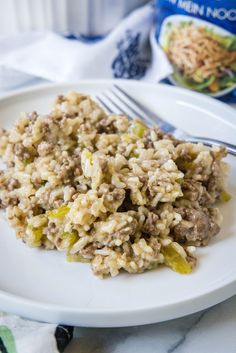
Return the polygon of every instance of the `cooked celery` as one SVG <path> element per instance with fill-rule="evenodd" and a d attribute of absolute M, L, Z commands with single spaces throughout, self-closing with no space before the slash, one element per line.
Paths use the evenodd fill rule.
<path fill-rule="evenodd" d="M 70 209 L 67 205 L 63 205 L 58 208 L 53 210 L 47 211 L 47 213 L 46 213 L 49 218 L 63 219 L 69 211 Z"/>
<path fill-rule="evenodd" d="M 75 231 L 71 232 L 66 232 L 62 233 L 61 238 L 64 240 L 68 241 L 69 245 L 73 245 L 76 241 L 78 236 L 78 233 Z"/>
<path fill-rule="evenodd" d="M 43 230 L 44 226 L 43 225 L 38 227 L 37 228 L 32 226 L 33 225 L 28 225 L 27 228 L 26 232 L 30 235 L 30 242 L 31 246 L 40 246 L 41 244 L 41 240 L 43 236 Z"/>
<path fill-rule="evenodd" d="M 42 226 L 38 228 L 32 228 L 32 231 L 34 235 L 34 239 L 36 242 L 40 241 L 43 235 L 43 229 L 44 227 Z"/>
<path fill-rule="evenodd" d="M 34 161 L 34 158 L 32 157 L 28 157 L 30 158 L 25 159 L 23 162 L 25 166 L 26 166 Z"/>
<path fill-rule="evenodd" d="M 195 166 L 193 162 L 194 161 L 190 161 L 183 159 L 185 158 L 179 157 L 175 160 L 176 164 L 181 171 L 187 172 L 189 170 L 193 170 Z"/>
<path fill-rule="evenodd" d="M 87 263 L 91 262 L 91 260 L 87 258 L 85 258 L 82 256 L 78 254 L 67 254 L 67 258 L 66 256 L 68 262 L 80 262 Z"/>
<path fill-rule="evenodd" d="M 129 156 L 131 158 L 136 158 L 139 156 L 137 154 L 132 151 Z"/>
<path fill-rule="evenodd" d="M 139 121 L 135 121 L 130 127 L 129 131 L 133 134 L 140 138 L 142 138 L 144 136 L 145 132 L 147 129 L 147 128 L 143 123 Z"/>
<path fill-rule="evenodd" d="M 228 201 L 231 199 L 231 196 L 228 192 L 224 191 L 222 193 L 221 191 L 220 197 L 221 201 L 227 202 Z"/>
<path fill-rule="evenodd" d="M 180 273 L 181 274 L 187 274 L 192 272 L 192 268 L 190 264 L 187 262 L 186 258 L 181 255 L 178 251 L 174 243 L 172 243 L 162 248 L 162 254 L 164 255 L 165 263 L 168 266 L 176 272 Z"/>
<path fill-rule="evenodd" d="M 125 133 L 123 134 L 122 134 L 121 138 L 123 142 L 128 143 L 132 143 L 132 139 L 130 134 L 126 133 Z"/>

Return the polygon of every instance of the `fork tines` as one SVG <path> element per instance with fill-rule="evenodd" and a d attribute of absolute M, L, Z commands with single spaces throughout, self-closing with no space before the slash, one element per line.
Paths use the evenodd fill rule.
<path fill-rule="evenodd" d="M 122 89 L 118 85 L 114 85 L 111 89 L 104 92 L 95 96 L 97 100 L 109 113 L 124 114 L 131 119 L 135 119 L 139 118 L 146 122 L 149 125 L 154 125 L 154 121 L 143 111 L 141 105 L 137 102 Z"/>

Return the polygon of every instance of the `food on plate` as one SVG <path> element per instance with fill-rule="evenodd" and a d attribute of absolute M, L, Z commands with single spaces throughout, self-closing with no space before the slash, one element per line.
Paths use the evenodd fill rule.
<path fill-rule="evenodd" d="M 194 25 L 191 21 L 187 22 L 182 21 L 178 26 L 171 25 L 171 28 L 168 32 L 164 49 L 170 61 L 173 65 L 175 70 L 173 77 L 182 86 L 205 93 L 216 93 L 222 90 L 232 87 L 236 85 L 236 36 L 231 35 L 225 36 L 216 33 L 207 27 Z"/>
<path fill-rule="evenodd" d="M 194 255 L 195 246 L 205 246 L 220 230 L 221 216 L 218 208 L 214 207 L 218 200 L 228 201 L 230 197 L 226 190 L 225 183 L 228 167 L 223 159 L 226 155 L 225 149 L 217 147 L 207 148 L 201 144 L 194 144 L 176 139 L 169 134 L 163 133 L 158 127 L 149 128 L 141 121 L 129 121 L 126 116 L 108 115 L 88 96 L 72 92 L 67 95 L 58 96 L 51 112 L 46 115 L 41 115 L 36 112 L 22 115 L 11 130 L 2 129 L 0 133 L 0 154 L 6 166 L 0 173 L 0 208 L 4 209 L 9 223 L 15 230 L 18 237 L 30 247 L 41 247 L 47 249 L 55 249 L 66 252 L 68 261 L 89 262 L 95 275 L 102 278 L 108 275 L 116 276 L 122 269 L 132 274 L 155 268 L 163 263 L 179 273 L 191 273 L 197 260 Z"/>

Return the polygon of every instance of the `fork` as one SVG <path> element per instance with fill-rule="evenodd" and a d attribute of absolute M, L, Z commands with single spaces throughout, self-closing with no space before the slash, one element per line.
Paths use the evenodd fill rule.
<path fill-rule="evenodd" d="M 162 131 L 166 133 L 170 133 L 176 137 L 176 138 L 185 140 L 189 142 L 196 143 L 200 142 L 207 146 L 224 146 L 229 154 L 236 155 L 236 145 L 216 139 L 191 135 L 183 130 L 176 127 L 158 116 L 147 107 L 142 104 L 130 95 L 123 89 L 119 86 L 115 84 L 111 89 L 106 92 L 96 95 L 95 98 L 105 109 L 109 113 L 125 114 L 129 119 L 134 119 L 138 117 L 142 119 L 146 124 L 152 127 L 157 124 Z"/>

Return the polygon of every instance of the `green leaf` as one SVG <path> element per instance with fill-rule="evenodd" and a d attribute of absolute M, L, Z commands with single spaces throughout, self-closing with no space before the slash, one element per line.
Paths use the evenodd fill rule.
<path fill-rule="evenodd" d="M 211 30 L 206 29 L 206 32 L 223 47 L 228 50 L 236 50 L 236 36 L 222 36 L 218 34 L 215 33 Z"/>
<path fill-rule="evenodd" d="M 225 76 L 219 80 L 220 87 L 221 89 L 228 88 L 229 88 L 235 85 L 236 83 L 236 75 L 232 76 L 234 77 L 226 76 Z"/>
<path fill-rule="evenodd" d="M 0 326 L 0 342 L 1 344 L 1 340 L 2 340 L 5 350 L 6 353 L 17 353 L 16 348 L 14 337 L 10 329 L 6 326 Z M 2 349 L 0 344 L 0 351 L 1 352 L 5 353 L 4 352 L 3 347 Z"/>
<path fill-rule="evenodd" d="M 201 92 L 208 88 L 214 81 L 215 80 L 215 76 L 212 76 L 208 79 L 200 83 L 196 82 L 191 79 L 185 77 L 177 72 L 175 72 L 173 76 L 174 78 L 180 85 L 190 89 L 199 91 Z"/>

